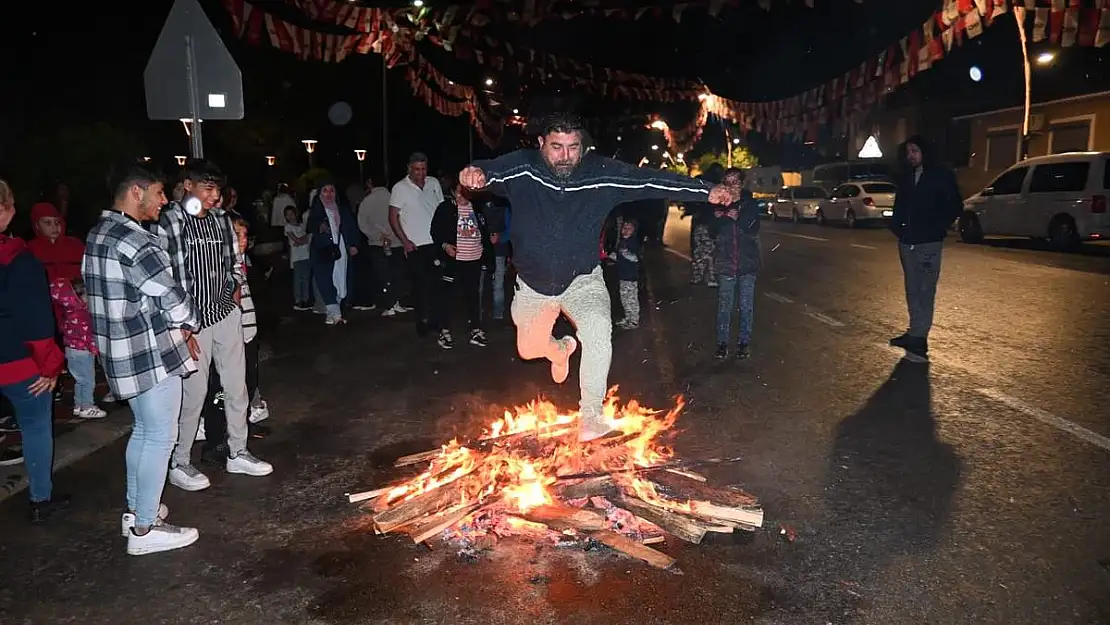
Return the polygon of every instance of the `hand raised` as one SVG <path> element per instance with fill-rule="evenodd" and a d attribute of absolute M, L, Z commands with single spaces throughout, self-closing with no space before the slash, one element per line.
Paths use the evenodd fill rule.
<path fill-rule="evenodd" d="M 724 205 L 731 204 L 739 199 L 739 190 L 734 188 L 723 185 L 716 185 L 710 189 L 708 201 L 713 204 Z"/>
<path fill-rule="evenodd" d="M 487 186 L 485 174 L 481 169 L 473 166 L 468 166 L 461 171 L 459 177 L 459 181 L 461 185 L 469 189 L 480 189 Z"/>

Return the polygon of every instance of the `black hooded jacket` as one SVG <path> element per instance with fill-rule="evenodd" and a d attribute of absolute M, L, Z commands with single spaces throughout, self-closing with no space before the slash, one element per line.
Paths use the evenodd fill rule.
<path fill-rule="evenodd" d="M 931 147 L 920 137 L 911 137 L 899 150 L 906 170 L 897 178 L 897 192 L 890 227 L 901 243 L 911 245 L 943 241 L 952 222 L 962 213 L 963 204 L 953 172 L 932 161 Z M 924 154 L 920 175 L 905 162 L 905 147 L 910 143 L 917 145 Z"/>

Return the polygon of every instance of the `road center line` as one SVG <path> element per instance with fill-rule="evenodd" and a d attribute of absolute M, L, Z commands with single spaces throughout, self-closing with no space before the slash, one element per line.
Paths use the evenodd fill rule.
<path fill-rule="evenodd" d="M 1104 449 L 1110 451 L 1110 439 L 1072 422 L 1030 405 L 1023 401 L 993 388 L 979 388 L 979 393 L 995 401 L 1044 423 L 1071 434 L 1080 439 Z"/>
<path fill-rule="evenodd" d="M 860 249 L 875 250 L 879 249 L 879 248 L 872 246 L 860 244 L 855 244 L 854 242 L 851 246 L 851 247 Z"/>
<path fill-rule="evenodd" d="M 764 295 L 769 299 L 785 304 L 793 304 L 795 301 L 783 295 L 772 292 L 765 292 Z"/>
<path fill-rule="evenodd" d="M 808 235 L 784 232 L 778 231 L 768 231 L 777 235 L 802 239 L 823 242 L 827 242 L 830 240 L 826 238 L 812 236 Z"/>
<path fill-rule="evenodd" d="M 825 314 L 818 312 L 809 311 L 804 314 L 816 320 L 826 324 L 832 327 L 845 327 L 844 323 Z"/>
<path fill-rule="evenodd" d="M 664 250 L 672 254 L 689 262 L 692 262 L 692 258 L 688 255 L 684 253 L 674 249 L 668 246 L 669 247 L 664 247 Z"/>

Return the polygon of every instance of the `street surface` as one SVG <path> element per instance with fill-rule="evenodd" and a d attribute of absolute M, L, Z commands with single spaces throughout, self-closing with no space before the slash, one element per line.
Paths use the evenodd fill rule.
<path fill-rule="evenodd" d="M 764 222 L 765 269 L 758 282 L 752 360 L 720 363 L 712 360 L 715 291 L 688 285 L 686 221 L 669 225 L 670 249 L 647 253 L 642 329 L 615 334 L 612 383 L 649 406 L 664 407 L 680 392 L 689 399 L 675 448 L 685 458 L 744 456 L 744 462 L 706 471 L 714 482 L 739 484 L 762 498 L 767 527 L 753 535 L 716 535 L 697 546 L 670 542 L 660 548 L 677 558 L 683 576 L 661 572 L 608 552 L 561 551 L 503 544 L 477 562 L 460 561 L 452 551 L 430 551 L 402 537 L 378 537 L 344 494 L 387 482 L 394 457 L 428 448 L 544 393 L 566 409 L 576 406 L 577 376 L 556 388 L 545 364 L 517 361 L 511 329 L 494 330 L 486 350 L 462 344 L 445 354 L 430 340 L 418 342 L 409 324 L 356 313 L 347 327 L 325 327 L 319 317 L 271 317 L 262 337 L 274 354 L 263 365 L 262 386 L 273 415 L 250 448 L 276 466 L 269 478 L 231 476 L 209 466 L 212 488 L 195 494 L 166 488 L 172 521 L 201 528 L 201 542 L 180 552 L 129 558 L 118 534 L 123 492 L 123 440 L 61 471 L 57 488 L 76 494 L 75 508 L 66 519 L 46 528 L 27 527 L 22 495 L 0 504 L 0 623 L 314 624 L 683 624 L 1110 623 L 1110 296 L 1110 257 L 1097 250 L 1065 256 L 1005 242 L 973 247 L 950 241 L 945 250 L 930 364 L 909 363 L 884 344 L 906 325 L 901 273 L 892 237 L 883 229 L 856 230 Z M 798 531 L 792 544 L 780 534 L 780 523 Z"/>

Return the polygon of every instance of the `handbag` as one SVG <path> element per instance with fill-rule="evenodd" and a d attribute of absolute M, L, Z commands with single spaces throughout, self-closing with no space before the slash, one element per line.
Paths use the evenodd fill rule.
<path fill-rule="evenodd" d="M 339 261 L 342 257 L 342 251 L 338 244 L 332 243 L 330 248 L 331 250 L 331 257 L 333 261 Z"/>

